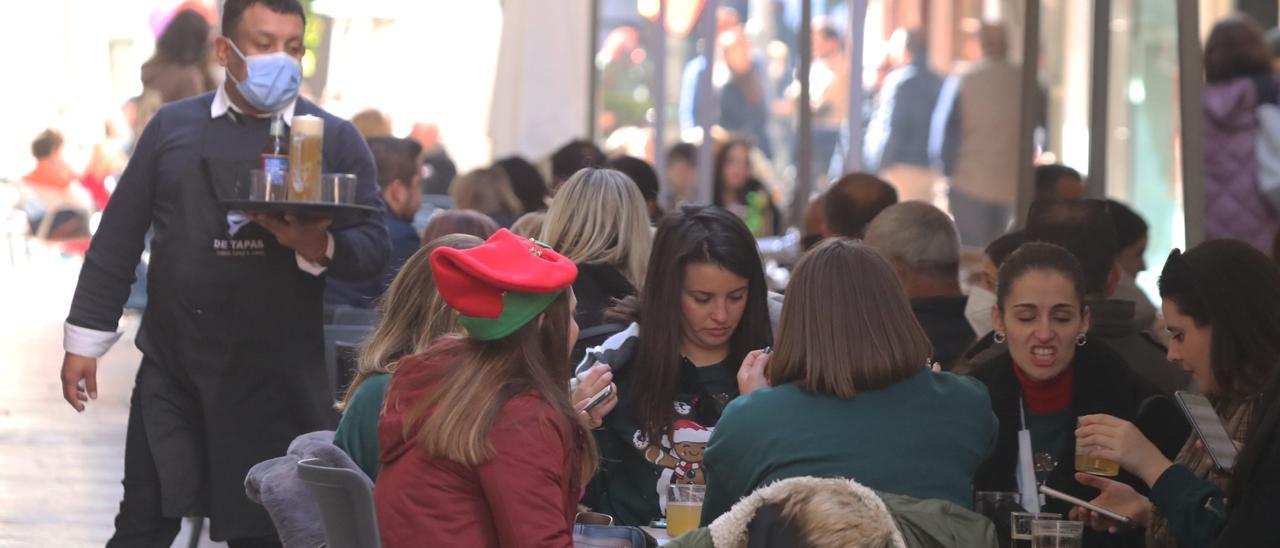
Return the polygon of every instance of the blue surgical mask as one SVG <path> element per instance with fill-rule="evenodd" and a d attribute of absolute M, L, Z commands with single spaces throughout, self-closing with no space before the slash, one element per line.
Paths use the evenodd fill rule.
<path fill-rule="evenodd" d="M 264 112 L 276 112 L 283 109 L 295 100 L 299 93 L 301 78 L 301 66 L 297 60 L 283 52 L 250 56 L 245 56 L 232 41 L 226 40 L 234 52 L 244 60 L 247 68 L 248 78 L 240 82 L 228 69 L 228 75 L 236 85 L 241 96 L 253 107 Z"/>

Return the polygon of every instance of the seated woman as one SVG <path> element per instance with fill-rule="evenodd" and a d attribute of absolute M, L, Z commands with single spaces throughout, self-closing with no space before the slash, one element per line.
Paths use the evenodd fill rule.
<path fill-rule="evenodd" d="M 1093 502 L 1131 517 L 1137 525 L 1147 527 L 1148 547 L 1179 546 L 1280 546 L 1280 530 L 1274 521 L 1280 514 L 1280 269 L 1258 250 L 1237 240 L 1211 240 L 1181 255 L 1176 249 L 1168 258 L 1159 281 L 1166 326 L 1170 333 L 1169 359 L 1190 370 L 1200 389 L 1209 397 L 1232 438 L 1243 441 L 1243 448 L 1230 475 L 1221 476 L 1194 434 L 1171 463 L 1129 421 L 1105 415 L 1086 416 L 1076 434 L 1083 443 L 1095 447 L 1094 455 L 1118 461 L 1124 469 L 1138 476 L 1151 488 L 1149 500 L 1124 484 L 1081 474 L 1080 481 L 1103 491 Z M 1098 529 L 1117 529 L 1116 525 L 1078 508 L 1071 512 L 1076 519 L 1088 519 Z"/>
<path fill-rule="evenodd" d="M 749 142 L 742 140 L 732 140 L 722 146 L 716 156 L 714 164 L 713 195 L 714 203 L 735 213 L 745 221 L 753 235 L 758 237 L 779 235 L 785 227 L 780 212 L 765 185 L 753 176 L 750 156 L 752 147 Z"/>
<path fill-rule="evenodd" d="M 1027 451 L 1035 464 L 1035 481 L 1080 498 L 1092 497 L 1094 491 L 1074 478 L 1075 428 L 1078 416 L 1103 413 L 1131 420 L 1136 420 L 1139 408 L 1156 390 L 1142 382 L 1126 368 L 1116 366 L 1122 358 L 1104 345 L 1087 341 L 1089 312 L 1084 303 L 1083 276 L 1079 262 L 1066 249 L 1053 244 L 1035 242 L 1023 244 L 1000 265 L 993 318 L 996 342 L 1008 342 L 1004 351 L 973 367 L 972 375 L 987 385 L 1000 426 L 995 453 L 979 469 L 973 489 L 980 491 L 1018 491 L 1016 469 L 1020 451 Z M 1141 540 L 1130 536 L 1086 533 L 1085 546 L 1125 545 Z M 1070 505 L 1050 498 L 1042 510 L 1065 515 Z M 1029 430 L 1030 447 L 1019 447 L 1019 430 Z M 1135 485 L 1138 479 L 1121 473 L 1120 479 Z M 1164 448 L 1166 454 L 1174 454 L 1176 447 Z M 1158 439 L 1169 438 L 1161 432 Z"/>
<path fill-rule="evenodd" d="M 617 301 L 636 294 L 642 284 L 652 242 L 644 197 L 633 182 L 623 173 L 609 169 L 584 168 L 576 173 L 560 188 L 543 224 L 540 240 L 552 246 L 578 266 L 579 274 L 572 288 L 578 300 L 576 320 L 581 330 L 579 342 L 574 348 L 573 359 L 575 363 L 580 360 L 586 347 L 599 344 L 624 326 L 605 322 L 603 312 Z"/>
<path fill-rule="evenodd" d="M 605 417 L 603 430 L 596 433 L 601 446 L 602 466 L 582 502 L 594 510 L 614 516 L 616 524 L 646 525 L 664 515 L 666 494 L 672 482 L 703 484 L 702 452 L 726 404 L 739 395 L 738 370 L 748 352 L 772 344 L 763 269 L 753 237 L 740 219 L 722 208 L 687 206 L 664 217 L 658 227 L 641 297 L 625 301 L 619 311 L 634 323 L 591 350 L 578 369 L 581 373 L 597 362 L 610 365 L 619 393 L 618 410 Z"/>
<path fill-rule="evenodd" d="M 348 453 L 370 479 L 376 481 L 380 467 L 377 423 L 392 372 L 400 358 L 422 352 L 443 335 L 459 331 L 456 314 L 439 295 L 429 263 L 433 250 L 443 247 L 463 250 L 482 245 L 483 239 L 465 234 L 445 235 L 417 251 L 407 262 L 392 282 L 377 308 L 379 321 L 373 333 L 362 343 L 358 353 L 356 374 L 343 399 L 335 406 L 343 414 L 334 436 L 334 443 Z"/>
<path fill-rule="evenodd" d="M 441 296 L 458 312 L 467 337 L 445 337 L 420 354 L 402 358 L 391 381 L 379 427 L 382 468 L 374 493 L 383 546 L 572 546 L 572 526 L 581 491 L 594 472 L 597 456 L 594 440 L 571 403 L 565 380 L 570 376 L 568 354 L 577 335 L 570 287 L 578 271 L 573 263 L 551 249 L 503 229 L 481 246 L 466 250 L 438 248 L 431 255 L 432 270 Z"/>
<path fill-rule="evenodd" d="M 891 265 L 871 248 L 855 240 L 836 238 L 822 242 L 802 258 L 793 274 L 784 306 L 776 353 L 751 353 L 738 373 L 743 396 L 728 406 L 708 446 L 705 459 L 708 486 L 702 517 L 707 524 L 759 487 L 786 478 L 804 476 L 852 478 L 872 489 L 924 499 L 943 499 L 966 507 L 972 502 L 972 482 L 978 466 L 991 454 L 998 426 L 985 387 L 975 379 L 929 370 L 931 344 L 914 315 Z"/>

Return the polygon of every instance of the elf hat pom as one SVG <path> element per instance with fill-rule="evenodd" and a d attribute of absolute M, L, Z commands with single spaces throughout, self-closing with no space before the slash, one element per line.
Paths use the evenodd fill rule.
<path fill-rule="evenodd" d="M 477 340 L 496 340 L 511 334 L 542 313 L 577 277 L 577 266 L 542 242 L 517 236 L 506 229 L 501 229 L 480 246 L 465 250 L 440 247 L 431 254 L 431 265 L 438 291 L 448 304 L 460 313 L 460 325 L 466 328 L 470 337 Z"/>

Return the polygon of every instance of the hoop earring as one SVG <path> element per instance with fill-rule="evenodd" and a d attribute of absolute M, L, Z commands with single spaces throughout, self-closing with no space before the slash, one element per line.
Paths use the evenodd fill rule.
<path fill-rule="evenodd" d="M 993 335 L 993 342 L 997 344 L 1003 344 L 1006 340 L 1006 336 L 1004 332 L 1000 331 L 995 331 Z"/>
<path fill-rule="evenodd" d="M 1079 347 L 1084 347 L 1087 343 L 1087 337 L 1084 333 L 1077 335 L 1075 343 Z"/>

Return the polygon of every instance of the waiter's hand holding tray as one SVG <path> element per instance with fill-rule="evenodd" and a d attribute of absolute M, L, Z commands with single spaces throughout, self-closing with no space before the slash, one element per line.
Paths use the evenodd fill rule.
<path fill-rule="evenodd" d="M 358 221 L 380 212 L 378 207 L 355 203 L 356 176 L 349 174 L 324 174 L 309 184 L 299 181 L 286 181 L 292 174 L 279 173 L 270 175 L 260 170 L 251 170 L 248 175 L 248 184 L 237 185 L 235 196 L 220 200 L 220 204 L 229 209 L 241 210 L 251 214 L 266 214 L 278 217 L 292 216 L 303 221 L 330 217 L 338 224 Z"/>

